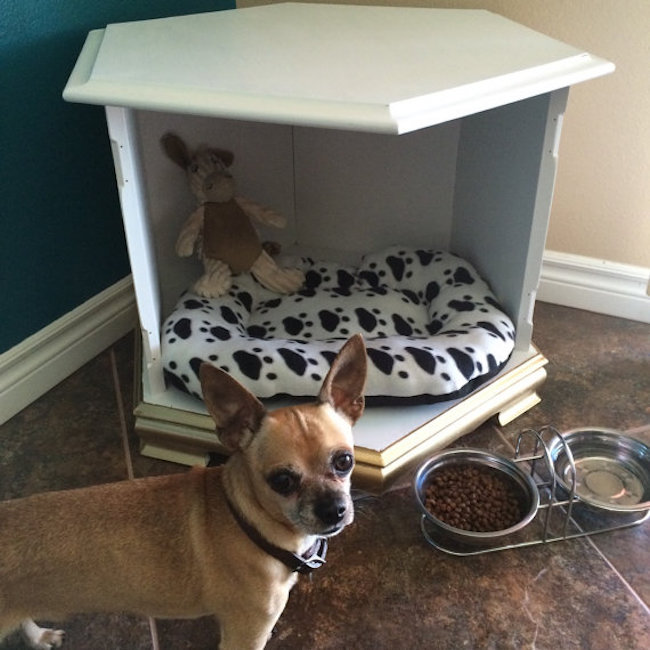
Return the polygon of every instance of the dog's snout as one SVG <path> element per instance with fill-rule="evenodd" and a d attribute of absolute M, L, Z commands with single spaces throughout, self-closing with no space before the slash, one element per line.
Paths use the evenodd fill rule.
<path fill-rule="evenodd" d="M 328 526 L 333 526 L 339 524 L 345 517 L 348 507 L 345 498 L 338 496 L 320 498 L 314 505 L 314 511 L 319 520 L 324 524 Z"/>

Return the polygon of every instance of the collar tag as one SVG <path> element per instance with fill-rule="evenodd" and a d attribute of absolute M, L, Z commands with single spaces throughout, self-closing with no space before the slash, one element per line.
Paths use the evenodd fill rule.
<path fill-rule="evenodd" d="M 230 501 L 226 498 L 227 504 L 234 518 L 245 533 L 258 547 L 287 566 L 293 572 L 297 572 L 301 574 L 309 574 L 326 563 L 325 557 L 327 553 L 328 543 L 326 537 L 319 537 L 311 548 L 307 550 L 305 554 L 301 556 L 272 544 L 262 536 L 256 528 L 243 518 Z"/>
<path fill-rule="evenodd" d="M 326 557 L 328 546 L 327 539 L 323 537 L 320 537 L 312 548 L 306 553 L 312 553 L 308 557 L 302 556 L 296 556 L 296 558 L 300 560 L 300 565 L 294 570 L 299 573 L 304 574 L 309 574 L 314 570 L 322 566 L 326 563 Z"/>

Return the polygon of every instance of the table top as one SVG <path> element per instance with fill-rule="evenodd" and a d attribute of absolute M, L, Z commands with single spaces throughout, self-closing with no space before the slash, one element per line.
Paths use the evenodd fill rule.
<path fill-rule="evenodd" d="M 63 94 L 70 101 L 270 122 L 401 134 L 565 87 L 613 71 L 613 64 L 492 13 L 480 10 L 467 10 L 284 3 L 258 7 L 110 25 L 90 33 Z"/>

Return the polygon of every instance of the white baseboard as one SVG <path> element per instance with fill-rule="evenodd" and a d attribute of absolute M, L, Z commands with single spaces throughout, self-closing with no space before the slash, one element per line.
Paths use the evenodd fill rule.
<path fill-rule="evenodd" d="M 536 300 L 572 307 L 647 323 L 650 323 L 650 269 L 548 250 L 544 253 L 540 283 Z"/>
<path fill-rule="evenodd" d="M 0 356 L 0 425 L 14 415 L 131 330 L 138 323 L 132 279 L 128 276 L 95 296 L 12 348 Z"/>

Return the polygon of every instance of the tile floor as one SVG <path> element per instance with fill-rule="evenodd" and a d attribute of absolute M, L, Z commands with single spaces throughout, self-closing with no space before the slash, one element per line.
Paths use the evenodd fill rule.
<path fill-rule="evenodd" d="M 309 580 L 303 578 L 296 587 L 268 647 L 294 649 L 495 649 L 508 648 L 616 650 L 644 650 L 650 647 L 650 523 L 594 537 L 464 558 L 446 555 L 428 546 L 421 533 L 408 473 L 396 488 L 381 497 L 358 496 L 356 522 L 331 543 L 328 564 Z M 0 428 L 0 498 L 174 471 L 185 469 L 139 456 L 132 428 L 132 338 L 127 336 Z M 508 454 L 519 430 L 551 423 L 561 429 L 590 425 L 616 428 L 650 442 L 650 325 L 539 303 L 535 317 L 535 341 L 549 359 L 549 377 L 542 389 L 542 403 L 505 428 L 489 423 L 456 442 L 463 446 L 481 446 Z M 74 650 L 199 649 L 216 648 L 219 630 L 211 618 L 194 621 L 155 621 L 123 615 L 86 615 L 71 617 L 65 624 L 68 634 L 67 647 Z M 19 635 L 11 635 L 0 647 L 6 650 L 23 648 Z M 118 410 L 117 390 L 126 406 L 124 418 Z"/>

